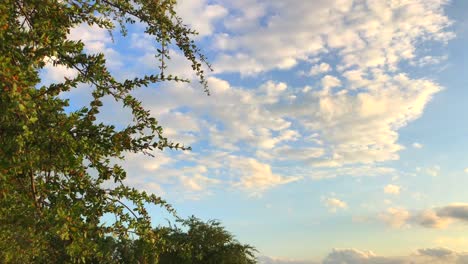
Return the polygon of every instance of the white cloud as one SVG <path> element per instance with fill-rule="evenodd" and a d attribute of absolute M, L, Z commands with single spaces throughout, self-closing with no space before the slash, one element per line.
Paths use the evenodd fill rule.
<path fill-rule="evenodd" d="M 243 1 L 235 5 L 227 4 L 233 15 L 227 16 L 225 23 L 243 16 L 247 6 L 261 6 L 260 11 L 250 15 L 250 19 L 259 22 L 244 30 L 219 33 L 217 38 L 223 45 L 218 46 L 221 53 L 213 64 L 218 71 L 232 71 L 247 75 L 276 69 L 291 69 L 298 61 L 311 62 L 312 74 L 326 73 L 332 69 L 328 61 L 318 63 L 313 59 L 332 55 L 338 58 L 337 74 L 324 76 L 319 91 L 304 88 L 302 94 L 292 90 L 283 96 L 282 104 L 275 106 L 275 115 L 287 116 L 306 129 L 307 133 L 319 133 L 319 139 L 326 145 L 324 159 L 314 162 L 321 166 L 341 166 L 347 164 L 372 163 L 399 159 L 398 152 L 405 147 L 398 144 L 398 130 L 421 116 L 426 105 L 441 87 L 432 81 L 412 78 L 397 68 L 400 61 L 413 61 L 418 55 L 416 47 L 423 40 L 438 40 L 443 42 L 453 36 L 445 28 L 451 23 L 443 13 L 443 1 L 410 0 L 406 3 L 395 4 L 366 1 L 361 5 L 345 5 L 345 1 L 311 2 L 296 1 L 286 4 L 281 1 Z M 338 87 L 343 88 L 333 94 L 328 90 Z"/>
<path fill-rule="evenodd" d="M 183 186 L 192 191 L 200 192 L 201 191 L 205 191 L 207 187 L 207 185 L 220 183 L 220 181 L 216 179 L 212 179 L 204 176 L 200 174 L 196 174 L 193 176 L 181 176 L 180 179 L 183 185 Z M 206 168 L 202 170 L 204 171 L 202 172 L 206 172 Z"/>
<path fill-rule="evenodd" d="M 423 148 L 423 145 L 421 143 L 415 142 L 412 144 L 413 149 L 414 148 L 419 149 Z"/>
<path fill-rule="evenodd" d="M 317 65 L 312 66 L 309 72 L 310 75 L 317 75 L 321 74 L 326 73 L 332 70 L 331 66 L 327 63 L 321 62 L 323 63 L 321 63 Z"/>
<path fill-rule="evenodd" d="M 103 53 L 106 58 L 106 65 L 112 69 L 118 69 L 124 65 L 123 59 L 119 53 L 113 48 L 111 46 L 113 43 L 112 38 L 108 31 L 95 25 L 91 26 L 85 24 L 81 24 L 76 27 L 72 28 L 69 33 L 67 38 L 71 40 L 84 42 L 85 47 L 85 51 L 92 54 Z"/>
<path fill-rule="evenodd" d="M 386 212 L 381 213 L 379 216 L 380 220 L 381 220 L 385 223 L 394 228 L 400 228 L 406 225 L 407 220 L 410 218 L 410 212 L 402 208 L 397 208 L 391 207 L 386 210 Z"/>
<path fill-rule="evenodd" d="M 323 80 L 321 80 L 324 91 L 327 91 L 332 88 L 341 86 L 341 81 L 337 78 L 333 76 L 330 75 L 326 75 L 326 76 L 321 79 Z"/>
<path fill-rule="evenodd" d="M 370 163 L 398 159 L 398 153 L 403 147 L 397 143 L 398 137 L 397 130 L 421 115 L 425 106 L 435 92 L 439 91 L 439 87 L 432 83 L 423 80 L 415 81 L 404 75 L 398 75 L 386 84 L 381 83 L 386 89 L 373 89 L 368 92 L 352 95 L 346 92 L 334 94 L 313 94 L 299 98 L 291 104 L 292 115 L 296 116 L 310 130 L 319 132 L 321 138 L 329 148 L 331 154 L 329 162 L 322 165 L 333 166 L 354 163 Z M 297 107 L 304 105 L 306 100 L 308 104 L 308 112 L 303 111 Z"/>
<path fill-rule="evenodd" d="M 48 58 L 50 59 L 46 59 L 46 64 L 43 70 L 44 77 L 41 81 L 44 85 L 48 85 L 48 84 L 64 82 L 66 78 L 71 79 L 77 76 L 78 75 L 78 71 L 74 69 L 66 67 L 67 66 L 61 65 L 53 65 L 53 58 Z"/>
<path fill-rule="evenodd" d="M 230 1 L 215 1 L 198 0 L 179 2 L 178 13 L 191 25 L 200 31 L 202 37 L 211 37 L 215 50 L 214 68 L 219 72 L 240 72 L 246 76 L 275 69 L 291 69 L 299 62 L 303 62 L 316 82 L 304 87 L 295 87 L 287 83 L 266 79 L 257 85 L 235 86 L 218 76 L 210 75 L 209 83 L 212 96 L 207 97 L 197 84 L 164 84 L 138 90 L 135 94 L 160 122 L 169 138 L 182 143 L 201 146 L 193 152 L 193 164 L 183 166 L 207 166 L 207 172 L 189 171 L 182 179 L 175 176 L 179 163 L 171 162 L 158 167 L 169 175 L 160 180 L 163 187 L 165 182 L 177 182 L 185 189 L 203 192 L 216 185 L 204 178 L 213 179 L 215 172 L 220 184 L 230 184 L 244 189 L 261 191 L 308 176 L 317 179 L 345 176 L 368 176 L 390 174 L 393 170 L 378 163 L 398 159 L 398 152 L 404 148 L 398 141 L 398 130 L 422 115 L 426 106 L 441 87 L 430 80 L 413 78 L 398 68 L 400 62 L 420 59 L 416 44 L 430 40 L 446 41 L 451 35 L 445 30 L 449 22 L 442 9 L 444 1 L 434 0 L 410 0 L 405 4 L 365 0 L 360 4 L 353 4 L 348 1 L 260 1 L 254 0 Z M 110 38 L 105 31 L 80 26 L 70 34 L 74 39 L 82 39 L 89 51 L 104 52 L 118 63 L 122 62 L 118 54 L 113 53 Z M 133 58 L 129 71 L 134 72 L 158 69 L 150 40 L 132 31 L 131 47 L 139 51 L 139 57 Z M 193 73 L 181 54 L 173 50 L 168 72 L 182 72 L 182 77 L 193 78 Z M 303 165 L 302 173 L 287 178 L 281 164 L 291 161 Z M 224 153 L 233 159 L 214 162 L 202 157 L 208 152 L 208 156 Z M 244 166 L 233 179 L 229 178 L 226 171 Z M 224 170 L 206 165 L 212 163 L 227 165 Z"/>
<path fill-rule="evenodd" d="M 261 195 L 261 193 L 267 189 L 280 185 L 296 181 L 300 179 L 300 177 L 284 177 L 280 175 L 273 173 L 270 166 L 268 164 L 264 164 L 254 159 L 250 158 L 245 158 L 231 157 L 230 162 L 231 170 L 233 175 L 235 175 L 234 186 L 238 187 L 245 190 L 249 192 L 253 195 Z"/>
<path fill-rule="evenodd" d="M 345 209 L 348 207 L 347 203 L 337 198 L 333 197 L 328 197 L 326 198 L 322 198 L 322 200 L 324 204 L 329 210 L 331 212 L 337 212 L 338 209 Z"/>
<path fill-rule="evenodd" d="M 187 24 L 198 32 L 200 37 L 211 35 L 214 31 L 215 26 L 215 22 L 225 17 L 228 13 L 227 9 L 221 5 L 208 3 L 208 1 L 204 0 L 177 0 L 176 11 L 178 16 L 182 17 L 185 24 Z"/>
<path fill-rule="evenodd" d="M 255 7 L 260 7 L 258 12 L 251 12 L 248 24 L 253 25 L 244 30 L 229 30 L 229 45 L 217 46 L 222 50 L 227 52 L 215 62 L 219 70 L 236 71 L 252 74 L 269 70 L 275 68 L 292 68 L 299 60 L 306 61 L 308 57 L 316 56 L 322 53 L 337 51 L 345 68 L 355 64 L 361 67 L 387 67 L 393 71 L 401 60 L 412 60 L 415 56 L 416 45 L 420 39 L 432 39 L 444 41 L 454 36 L 444 30 L 451 23 L 443 14 L 442 6 L 447 1 L 439 0 L 424 1 L 420 0 L 412 0 L 399 4 L 374 1 L 365 1 L 366 8 L 360 4 L 353 4 L 348 1 L 335 1 L 305 2 L 298 0 L 286 3 L 279 0 L 265 2 L 261 1 L 242 1 L 237 5 L 226 4 L 232 14 L 240 14 L 226 17 L 225 24 L 234 24 L 246 16 L 243 11 Z M 250 60 L 239 60 L 241 56 Z"/>
<path fill-rule="evenodd" d="M 401 187 L 396 185 L 390 184 L 388 184 L 388 185 L 384 187 L 384 192 L 387 194 L 391 194 L 398 195 L 400 192 Z"/>
<path fill-rule="evenodd" d="M 448 60 L 448 56 L 444 55 L 445 56 L 433 56 L 427 55 L 412 63 L 414 65 L 421 66 L 419 67 L 424 67 L 430 65 L 436 65 Z"/>

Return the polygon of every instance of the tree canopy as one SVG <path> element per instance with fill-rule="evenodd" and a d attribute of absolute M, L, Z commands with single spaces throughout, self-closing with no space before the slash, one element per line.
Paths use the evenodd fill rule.
<path fill-rule="evenodd" d="M 166 62 L 169 58 L 168 45 L 177 46 L 187 59 L 207 92 L 203 63 L 210 67 L 192 39 L 195 32 L 185 25 L 175 13 L 175 0 L 3 0 L 0 4 L 0 263 L 113 262 L 115 251 L 107 249 L 123 246 L 133 235 L 153 253 L 155 262 L 168 248 L 167 238 L 184 237 L 177 229 L 165 234 L 152 226 L 146 204 L 155 204 L 174 214 L 174 209 L 160 197 L 125 185 L 123 181 L 127 176 L 122 167 L 112 162 L 113 159 L 122 159 L 127 152 L 151 154 L 153 150 L 166 148 L 186 150 L 185 146 L 171 142 L 164 136 L 162 127 L 131 93 L 136 88 L 168 81 L 188 81 L 179 77 L 165 74 Z M 104 54 L 86 54 L 83 42 L 66 38 L 72 28 L 82 24 L 97 26 L 114 32 L 117 27 L 125 37 L 127 25 L 139 22 L 145 26 L 145 33 L 153 38 L 160 64 L 159 72 L 122 81 L 118 81 L 107 68 Z M 122 128 L 95 119 L 103 106 L 102 98 L 108 95 L 132 111 L 133 122 Z M 40 73 L 47 61 L 76 70 L 79 74 L 60 83 L 41 85 Z M 73 111 L 65 110 L 70 102 L 60 97 L 63 93 L 76 89 L 78 85 L 86 85 L 92 88 L 92 99 L 89 106 Z M 192 228 L 210 227 L 205 231 L 213 231 L 229 240 L 229 236 L 213 222 L 203 225 L 193 219 L 186 223 Z M 113 215 L 116 221 L 106 224 L 101 221 L 103 215 Z M 228 250 L 249 253 L 245 248 Z M 196 249 L 187 251 L 199 255 Z"/>

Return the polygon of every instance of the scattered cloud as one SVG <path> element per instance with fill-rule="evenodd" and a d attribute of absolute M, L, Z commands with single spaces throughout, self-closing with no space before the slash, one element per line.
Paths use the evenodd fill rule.
<path fill-rule="evenodd" d="M 424 146 L 420 143 L 416 142 L 412 144 L 412 147 L 418 149 L 424 148 L 422 147 Z"/>
<path fill-rule="evenodd" d="M 308 177 L 319 179 L 347 176 L 359 177 L 389 174 L 395 170 L 380 163 L 399 159 L 399 151 L 405 148 L 398 143 L 399 129 L 421 116 L 434 95 L 443 89 L 440 85 L 428 79 L 415 78 L 398 66 L 403 62 L 432 61 L 424 51 L 418 48 L 418 44 L 435 41 L 443 44 L 454 36 L 447 28 L 452 22 L 443 14 L 444 0 L 415 0 L 390 4 L 377 1 L 365 1 L 361 4 L 353 4 L 349 1 L 296 1 L 286 4 L 281 0 L 265 1 L 256 0 L 232 1 L 183 0 L 178 3 L 177 10 L 187 23 L 200 32 L 199 38 L 211 40 L 215 73 L 209 75 L 211 96 L 207 98 L 198 84 L 164 84 L 140 89 L 134 93 L 161 123 L 169 139 L 194 146 L 194 150 L 191 163 L 173 161 L 155 169 L 130 167 L 129 172 L 138 176 L 141 183 L 149 181 L 149 172 L 168 175 L 154 180 L 163 188 L 169 182 L 178 182 L 180 189 L 204 192 L 213 187 L 227 185 L 260 193 L 274 187 Z M 94 26 L 78 25 L 69 35 L 70 39 L 83 41 L 87 52 L 105 54 L 110 68 L 121 76 L 157 69 L 157 61 L 153 54 L 155 50 L 152 40 L 144 36 L 139 27 L 131 28 L 129 45 L 136 53 L 129 59 L 118 52 L 125 42 L 114 45 L 108 32 Z M 272 70 L 305 71 L 309 72 L 303 78 L 310 78 L 310 85 L 296 86 L 270 78 L 260 78 L 264 81 L 236 84 L 218 73 L 234 72 L 255 77 Z M 172 61 L 168 62 L 168 72 L 182 72 L 183 77 L 195 78 L 181 52 L 171 50 Z M 66 69 L 46 69 L 45 73 L 51 81 L 56 81 L 70 72 Z M 292 164 L 300 165 L 305 173 L 289 176 L 283 172 Z M 203 155 L 233 157 L 223 161 L 208 161 Z M 182 168 L 187 173 L 179 177 L 174 173 Z M 440 169 L 434 167 L 428 173 L 435 176 Z M 207 170 L 197 172 L 204 165 Z M 144 174 L 134 173 L 146 169 Z M 227 166 L 220 170 L 220 164 Z"/>
<path fill-rule="evenodd" d="M 388 225 L 394 228 L 400 228 L 406 225 L 408 220 L 409 218 L 410 220 L 410 212 L 405 209 L 401 208 L 398 208 L 393 207 L 389 208 L 384 212 L 379 215 L 379 219 Z"/>
<path fill-rule="evenodd" d="M 322 62 L 322 63 L 315 65 L 312 66 L 309 72 L 310 75 L 317 75 L 321 74 L 326 73 L 332 70 L 331 66 L 327 63 Z"/>
<path fill-rule="evenodd" d="M 348 207 L 347 203 L 335 197 L 323 197 L 322 200 L 323 204 L 329 209 L 329 211 L 334 213 L 338 211 L 337 210 L 341 209 L 345 209 Z"/>
<path fill-rule="evenodd" d="M 384 187 L 384 192 L 387 194 L 391 194 L 398 195 L 400 192 L 401 187 L 396 185 L 390 184 L 388 184 L 388 185 Z"/>
<path fill-rule="evenodd" d="M 337 51 L 342 64 L 341 68 L 346 68 L 356 65 L 361 68 L 376 67 L 386 67 L 394 71 L 401 60 L 412 60 L 416 56 L 415 45 L 421 38 L 446 41 L 454 36 L 445 30 L 451 23 L 443 14 L 443 4 L 447 1 L 439 0 L 424 1 L 416 0 L 397 4 L 383 3 L 376 1 L 366 1 L 366 9 L 361 5 L 346 1 L 304 2 L 297 0 L 287 4 L 280 0 L 266 1 L 244 1 L 240 4 L 229 7 L 230 13 L 239 15 L 228 16 L 225 23 L 229 24 L 245 17 L 243 10 L 247 10 L 252 6 L 262 6 L 262 12 L 256 12 L 250 16 L 250 22 L 255 27 L 248 27 L 244 30 L 233 30 L 218 35 L 218 38 L 223 39 L 217 47 L 222 53 L 215 62 L 220 71 L 237 71 L 246 74 L 254 74 L 274 69 L 288 69 L 309 58 Z M 425 19 L 421 21 L 420 16 L 424 15 Z"/>

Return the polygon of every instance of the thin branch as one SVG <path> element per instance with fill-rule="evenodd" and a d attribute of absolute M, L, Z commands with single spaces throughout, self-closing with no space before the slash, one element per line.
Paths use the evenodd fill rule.
<path fill-rule="evenodd" d="M 109 199 L 120 204 L 126 208 L 136 219 L 140 219 L 139 218 L 134 212 L 134 211 L 125 204 L 119 200 L 117 199 L 115 199 L 111 197 L 106 197 Z"/>

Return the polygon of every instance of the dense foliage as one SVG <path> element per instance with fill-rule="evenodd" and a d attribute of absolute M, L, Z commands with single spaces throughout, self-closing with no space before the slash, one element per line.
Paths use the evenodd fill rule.
<path fill-rule="evenodd" d="M 161 264 L 251 264 L 256 263 L 254 255 L 255 249 L 248 245 L 244 245 L 235 240 L 232 235 L 228 232 L 216 221 L 203 222 L 194 217 L 184 220 L 180 220 L 181 227 L 176 226 L 160 227 L 154 230 L 160 235 L 166 244 L 167 250 L 158 255 L 152 249 L 151 244 L 140 239 L 117 241 L 111 237 L 107 237 L 101 241 L 102 246 L 102 250 L 112 257 L 112 263 L 153 263 L 157 260 Z"/>
<path fill-rule="evenodd" d="M 1 0 L 0 5 L 0 263 L 12 263 L 115 262 L 116 248 L 127 249 L 141 243 L 139 249 L 155 257 L 144 262 L 156 262 L 162 253 L 174 248 L 167 242 L 168 238 L 188 239 L 176 229 L 168 232 L 152 228 L 146 204 L 156 204 L 174 213 L 170 205 L 159 197 L 135 189 L 122 184 L 127 174 L 120 166 L 112 163 L 112 159 L 122 159 L 127 152 L 150 154 L 151 150 L 164 148 L 187 149 L 179 144 L 170 143 L 163 135 L 160 125 L 131 93 L 135 88 L 165 81 L 184 81 L 177 77 L 164 75 L 165 61 L 169 59 L 166 46 L 177 46 L 190 62 L 201 83 L 206 86 L 202 65 L 206 60 L 190 38 L 195 32 L 186 27 L 174 11 L 175 0 Z M 160 72 L 118 82 L 107 69 L 104 54 L 86 54 L 83 42 L 66 39 L 70 29 L 84 23 L 111 30 L 118 26 L 124 36 L 127 24 L 137 22 L 146 25 L 145 33 L 153 37 L 160 63 Z M 121 129 L 96 120 L 104 96 L 110 96 L 131 110 L 134 121 Z M 76 70 L 78 75 L 63 82 L 40 87 L 39 72 L 46 66 L 46 60 Z M 92 87 L 92 100 L 89 106 L 72 112 L 64 111 L 70 103 L 59 95 L 74 89 L 80 84 Z M 113 215 L 116 221 L 106 224 L 101 223 L 102 215 Z M 176 245 L 175 254 L 201 254 L 198 250 L 182 251 Z M 206 225 L 222 235 L 229 236 L 212 223 Z M 248 253 L 248 247 L 228 250 Z M 132 241 L 130 237 L 137 237 L 138 241 Z M 203 263 L 199 262 L 177 262 L 182 263 Z"/>

